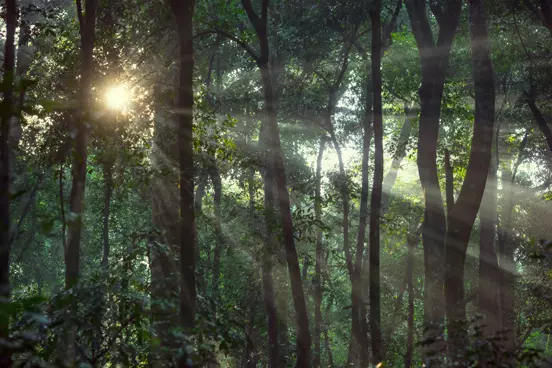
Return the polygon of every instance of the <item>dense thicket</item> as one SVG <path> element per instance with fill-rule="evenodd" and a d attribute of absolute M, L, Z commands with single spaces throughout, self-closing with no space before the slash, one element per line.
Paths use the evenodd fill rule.
<path fill-rule="evenodd" d="M 372 0 L 368 1 L 304 0 L 154 0 L 2 0 L 2 31 L 0 126 L 0 367 L 339 367 L 398 366 L 543 367 L 552 366 L 552 229 L 552 129 L 552 2 L 548 0 Z"/>

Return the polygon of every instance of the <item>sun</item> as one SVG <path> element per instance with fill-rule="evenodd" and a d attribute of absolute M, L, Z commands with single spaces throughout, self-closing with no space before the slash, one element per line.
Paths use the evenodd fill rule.
<path fill-rule="evenodd" d="M 128 104 L 129 100 L 129 93 L 127 89 L 124 85 L 116 85 L 118 86 L 113 86 L 107 89 L 105 93 L 105 101 L 108 107 L 114 110 L 121 111 L 125 109 Z"/>

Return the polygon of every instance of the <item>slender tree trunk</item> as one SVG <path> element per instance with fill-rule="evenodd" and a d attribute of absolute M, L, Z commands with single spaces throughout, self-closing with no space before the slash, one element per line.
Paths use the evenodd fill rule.
<path fill-rule="evenodd" d="M 203 201 L 204 196 L 208 178 L 208 170 L 201 170 L 199 174 L 197 188 L 194 195 L 194 206 L 195 218 L 197 219 L 200 215 L 202 211 Z M 199 289 L 201 293 L 206 293 L 207 287 L 207 281 L 204 276 L 202 272 L 198 272 L 196 282 Z M 195 252 L 195 259 L 196 265 L 199 265 L 201 260 L 200 247 L 196 245 Z M 199 235 L 196 231 L 196 244 L 200 244 L 198 238 Z"/>
<path fill-rule="evenodd" d="M 445 189 L 446 203 L 447 215 L 449 215 L 452 210 L 454 206 L 454 181 L 453 168 L 451 164 L 450 157 L 450 153 L 448 149 L 445 149 Z"/>
<path fill-rule="evenodd" d="M 500 315 L 500 295 L 499 291 L 500 281 L 500 272 L 498 266 L 497 254 L 495 250 L 495 245 L 497 218 L 497 166 L 498 158 L 494 154 L 487 178 L 487 182 L 480 210 L 480 238 L 479 274 L 478 310 L 483 317 L 484 332 L 487 337 L 494 336 L 500 329 L 501 324 Z M 486 362 L 482 362 L 482 366 L 486 366 Z"/>
<path fill-rule="evenodd" d="M 376 0 L 370 13 L 372 28 L 372 68 L 373 90 L 373 117 L 375 152 L 374 156 L 375 166 L 370 209 L 370 324 L 372 351 L 372 364 L 377 365 L 383 360 L 382 347 L 380 291 L 380 222 L 383 180 L 383 146 L 382 91 L 381 62 L 381 0 Z"/>
<path fill-rule="evenodd" d="M 475 89 L 475 119 L 470 158 L 464 182 L 457 200 L 448 218 L 445 252 L 445 290 L 449 354 L 453 361 L 457 360 L 461 362 L 466 359 L 465 351 L 468 341 L 466 322 L 466 305 L 464 295 L 464 264 L 471 231 L 481 203 L 489 170 L 491 155 L 495 113 L 495 94 L 492 65 L 485 18 L 482 0 L 471 0 L 469 4 L 469 18 L 472 52 L 472 60 Z"/>
<path fill-rule="evenodd" d="M 72 168 L 72 186 L 69 201 L 69 210 L 76 216 L 75 221 L 69 221 L 67 247 L 65 253 L 66 270 L 65 279 L 67 289 L 75 286 L 78 280 L 80 269 L 80 249 L 81 233 L 83 221 L 84 193 L 86 178 L 88 135 L 87 121 L 88 117 L 88 108 L 93 72 L 93 56 L 95 25 L 96 0 L 86 0 L 84 14 L 79 0 L 77 0 L 78 7 L 81 39 L 81 79 L 79 89 L 79 96 L 80 110 L 75 121 L 76 134 Z"/>
<path fill-rule="evenodd" d="M 213 258 L 213 274 L 212 285 L 215 298 L 219 298 L 219 292 L 218 294 L 220 277 L 221 257 L 224 246 L 224 238 L 222 226 L 222 212 L 221 208 L 222 192 L 222 187 L 220 173 L 214 162 L 211 171 L 211 179 L 213 183 L 214 191 L 214 201 L 215 225 L 216 243 Z"/>
<path fill-rule="evenodd" d="M 194 163 L 192 125 L 193 127 L 193 68 L 194 64 L 193 55 L 193 29 L 192 20 L 195 4 L 195 0 L 169 0 L 175 18 L 179 42 L 179 50 L 180 66 L 177 110 L 178 120 L 178 131 L 177 135 L 178 143 L 180 186 L 179 244 L 180 248 L 180 321 L 182 328 L 186 331 L 191 329 L 194 325 L 196 306 L 196 288 L 195 267 L 196 245 L 194 202 Z M 181 368 L 190 366 L 190 358 L 185 354 L 179 358 L 178 366 Z"/>
<path fill-rule="evenodd" d="M 10 150 L 9 145 L 10 121 L 13 114 L 14 105 L 13 86 L 15 67 L 15 32 L 17 20 L 17 4 L 15 0 L 5 0 L 4 9 L 6 16 L 6 35 L 4 55 L 4 68 L 2 88 L 3 100 L 1 105 L 0 138 L 0 257 L 0 310 L 4 303 L 9 303 L 10 293 L 9 271 L 10 265 L 10 216 L 9 205 L 10 183 Z M 0 340 L 9 340 L 9 316 L 5 313 L 0 313 Z M 0 352 L 0 366 L 7 367 L 12 367 L 11 351 L 3 343 Z"/>
<path fill-rule="evenodd" d="M 536 105 L 535 101 L 530 97 L 527 102 L 532 112 L 536 122 L 539 129 L 543 134 L 546 140 L 549 150 L 552 151 L 552 131 L 549 126 L 546 120 L 540 110 Z"/>
<path fill-rule="evenodd" d="M 354 269 L 352 281 L 352 319 L 351 342 L 348 361 L 351 363 L 355 362 L 365 368 L 368 364 L 368 355 L 367 342 L 365 337 L 368 332 L 366 328 L 366 310 L 363 292 L 363 275 L 365 271 L 364 266 L 366 233 L 366 228 L 368 220 L 369 175 L 369 164 L 372 133 L 372 113 L 373 95 L 372 90 L 373 88 L 371 76 L 366 80 L 365 91 L 365 102 L 363 124 L 363 152 L 361 168 L 362 180 L 359 219 L 359 227 L 356 248 Z M 365 63 L 368 74 L 370 72 L 370 65 L 367 60 Z"/>
<path fill-rule="evenodd" d="M 103 166 L 104 190 L 103 227 L 102 231 L 103 241 L 103 254 L 101 263 L 103 268 L 107 270 L 109 263 L 110 248 L 109 235 L 109 222 L 111 203 L 111 199 L 113 191 L 113 175 L 114 157 L 113 152 L 111 152 L 112 147 L 107 147 L 104 159 Z"/>
<path fill-rule="evenodd" d="M 435 43 L 428 18 L 425 0 L 406 0 L 407 9 L 418 48 L 422 70 L 422 85 L 419 92 L 421 103 L 418 146 L 418 168 L 422 187 L 424 192 L 425 212 L 423 235 L 425 279 L 424 286 L 424 364 L 443 354 L 444 347 L 442 343 L 441 333 L 444 320 L 443 275 L 446 222 L 443 201 L 439 183 L 436 159 L 441 103 L 451 47 L 458 24 L 462 6 L 462 0 L 452 0 L 447 2 L 442 12 L 436 17 L 439 24 L 439 34 Z"/>
<path fill-rule="evenodd" d="M 69 199 L 69 210 L 75 218 L 68 222 L 68 236 L 65 251 L 65 287 L 70 289 L 77 285 L 80 271 L 80 256 L 81 234 L 83 225 L 84 205 L 84 199 L 87 169 L 88 129 L 90 94 L 93 75 L 93 55 L 97 0 L 86 0 L 83 11 L 81 0 L 77 0 L 77 11 L 79 19 L 81 43 L 81 76 L 79 88 L 79 110 L 75 119 L 75 147 L 72 166 L 72 184 Z M 73 318 L 69 316 L 67 324 L 65 341 L 61 347 L 64 351 L 62 360 L 65 365 L 71 367 L 76 365 L 76 341 L 77 334 L 76 327 L 70 322 Z M 76 314 L 76 300 L 72 300 L 70 304 L 70 312 L 74 317 Z"/>
<path fill-rule="evenodd" d="M 250 21 L 255 29 L 259 43 L 260 55 L 257 61 L 260 70 L 263 89 L 267 127 L 267 133 L 270 139 L 268 146 L 271 160 L 271 164 L 269 169 L 273 171 L 277 190 L 285 250 L 290 279 L 296 319 L 297 343 L 297 354 L 296 367 L 309 367 L 312 363 L 311 358 L 311 338 L 305 298 L 293 231 L 293 224 L 283 156 L 280 141 L 279 129 L 277 121 L 276 100 L 272 83 L 269 61 L 270 53 L 267 29 L 268 0 L 263 1 L 260 17 L 254 10 L 250 0 L 241 0 Z"/>
<path fill-rule="evenodd" d="M 343 244 L 347 268 L 349 276 L 352 282 L 354 271 L 354 266 L 350 248 L 349 247 L 349 196 L 347 182 L 347 176 L 345 171 L 341 148 L 334 131 L 332 127 L 330 129 L 330 137 L 338 157 L 338 161 L 340 177 L 340 189 L 342 200 L 342 204 L 343 218 L 342 222 L 343 232 Z M 331 114 L 326 118 L 329 122 L 329 127 L 331 127 Z"/>
<path fill-rule="evenodd" d="M 369 253 L 364 249 L 362 259 L 362 272 L 360 276 L 361 298 L 361 303 L 359 309 L 358 318 L 362 335 L 361 344 L 360 364 L 364 367 L 369 364 L 369 339 L 370 331 L 367 316 L 367 307 L 369 299 Z M 365 122 L 363 142 L 363 161 L 364 159 L 364 154 L 368 154 L 368 160 L 366 164 L 369 169 L 369 155 L 371 147 L 371 142 L 373 131 L 373 82 L 372 80 L 370 59 L 365 55 L 365 68 L 366 72 L 369 76 L 366 81 L 366 94 L 364 97 L 365 100 L 364 115 Z M 366 179 L 364 179 L 364 170 L 362 180 L 369 183 L 370 179 L 369 170 L 366 170 Z M 369 136 L 366 138 L 367 130 L 369 127 Z M 351 359 L 351 353 L 350 351 L 348 361 Z M 365 239 L 365 233 L 363 239 L 363 246 Z M 359 239 L 357 237 L 357 248 Z M 367 218 L 365 224 L 366 227 Z M 367 138 L 368 142 L 365 141 Z"/>
<path fill-rule="evenodd" d="M 315 308 L 314 312 L 315 316 L 314 337 L 314 343 L 313 368 L 319 368 L 321 363 L 321 343 L 322 321 L 322 314 L 321 307 L 323 295 L 322 280 L 323 245 L 322 242 L 322 232 L 321 228 L 318 228 L 316 234 L 315 286 L 315 293 L 314 298 Z M 315 201 L 314 205 L 315 211 L 315 220 L 318 224 L 315 226 L 320 226 L 322 209 L 321 186 L 321 177 L 322 163 L 326 140 L 324 136 L 320 141 L 319 151 L 317 161 L 315 183 Z"/>
<path fill-rule="evenodd" d="M 271 169 L 269 168 L 263 170 L 264 194 L 264 219 L 266 236 L 264 242 L 264 247 L 262 265 L 262 276 L 263 302 L 267 320 L 268 342 L 268 364 L 269 368 L 278 368 L 280 360 L 279 329 L 279 320 L 276 305 L 276 300 L 273 279 L 273 270 L 274 254 L 277 250 L 277 243 L 274 232 L 274 228 L 276 223 L 275 215 L 274 180 Z M 262 146 L 268 147 L 270 138 L 267 135 L 267 122 L 262 123 L 260 137 L 260 142 Z M 266 149 L 265 162 L 270 162 L 270 150 Z M 250 193 L 250 196 L 254 194 Z"/>
<path fill-rule="evenodd" d="M 418 225 L 419 219 L 417 220 L 411 228 L 407 241 L 408 252 L 407 255 L 407 283 L 408 299 L 407 322 L 407 344 L 405 358 L 405 368 L 411 368 L 413 365 L 414 341 L 414 286 L 413 271 L 415 259 L 415 249 L 419 241 L 422 226 Z"/>
<path fill-rule="evenodd" d="M 323 331 L 324 335 L 325 347 L 327 354 L 327 367 L 332 368 L 334 367 L 333 357 L 329 335 L 329 326 L 328 328 L 329 322 L 329 316 L 331 309 L 332 302 L 328 302 L 325 312 L 325 318 L 326 320 L 324 324 Z"/>

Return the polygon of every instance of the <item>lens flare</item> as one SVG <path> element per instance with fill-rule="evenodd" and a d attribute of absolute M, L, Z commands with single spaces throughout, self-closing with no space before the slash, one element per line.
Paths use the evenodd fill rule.
<path fill-rule="evenodd" d="M 105 95 L 105 99 L 107 106 L 111 109 L 120 111 L 124 110 L 127 106 L 129 101 L 129 93 L 126 87 L 121 85 L 111 87 L 106 91 Z"/>

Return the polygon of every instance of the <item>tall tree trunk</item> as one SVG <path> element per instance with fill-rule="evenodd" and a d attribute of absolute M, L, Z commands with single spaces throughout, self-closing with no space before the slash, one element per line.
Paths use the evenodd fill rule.
<path fill-rule="evenodd" d="M 17 5 L 15 0 L 6 0 L 4 5 L 6 14 L 6 35 L 4 55 L 4 68 L 2 88 L 3 100 L 1 105 L 0 140 L 0 251 L 0 308 L 5 310 L 2 304 L 9 302 L 10 292 L 9 274 L 10 262 L 10 218 L 9 203 L 10 181 L 10 169 L 9 165 L 10 157 L 9 139 L 10 127 L 10 121 L 13 114 L 14 104 L 13 88 L 15 61 L 15 32 L 17 20 Z M 9 340 L 9 316 L 5 313 L 0 313 L 0 340 Z M 7 367 L 12 367 L 11 350 L 3 343 L 0 352 L 0 366 Z"/>
<path fill-rule="evenodd" d="M 447 215 L 449 215 L 452 210 L 454 206 L 454 180 L 453 169 L 450 158 L 450 153 L 448 149 L 445 149 L 445 155 L 444 159 L 445 163 L 445 189 L 446 205 Z"/>
<path fill-rule="evenodd" d="M 362 280 L 364 271 L 363 262 L 365 254 L 366 228 L 368 220 L 369 175 L 369 163 L 372 133 L 372 115 L 373 95 L 372 90 L 373 88 L 371 76 L 366 80 L 365 91 L 365 101 L 363 123 L 363 152 L 361 168 L 362 178 L 360 206 L 359 215 L 359 225 L 356 248 L 354 270 L 352 282 L 352 317 L 351 346 L 350 357 L 351 363 L 356 361 L 360 366 L 365 367 L 368 365 L 368 351 L 365 337 L 367 333 L 365 329 L 366 325 L 366 313 L 365 302 L 363 296 L 363 284 Z M 370 73 L 369 63 L 365 61 L 366 71 Z"/>
<path fill-rule="evenodd" d="M 293 225 L 282 150 L 281 150 L 279 130 L 277 119 L 276 104 L 269 63 L 269 45 L 267 29 L 268 15 L 268 0 L 263 0 L 261 10 L 261 17 L 254 11 L 250 0 L 242 0 L 242 4 L 247 12 L 248 17 L 256 32 L 259 43 L 260 55 L 257 60 L 261 74 L 267 123 L 267 133 L 271 142 L 267 145 L 272 161 L 269 169 L 273 171 L 277 190 L 283 236 L 295 310 L 297 338 L 297 354 L 296 367 L 307 367 L 311 365 L 311 338 L 305 298 L 293 231 Z"/>
<path fill-rule="evenodd" d="M 466 322 L 466 305 L 464 295 L 464 264 L 471 231 L 481 203 L 489 170 L 491 155 L 495 113 L 495 94 L 493 72 L 485 18 L 482 0 L 471 0 L 469 4 L 469 18 L 472 54 L 472 65 L 475 89 L 475 118 L 470 157 L 464 182 L 457 200 L 448 218 L 445 252 L 445 291 L 449 353 L 453 361 L 457 360 L 461 362 L 466 359 L 465 351 L 468 341 Z"/>
<path fill-rule="evenodd" d="M 107 269 L 109 264 L 110 247 L 109 236 L 109 221 L 111 205 L 111 199 L 113 192 L 113 169 L 115 158 L 112 149 L 109 145 L 111 143 L 108 143 L 103 163 L 104 195 L 103 224 L 102 232 L 103 242 L 103 252 L 101 264 L 104 269 Z"/>
<path fill-rule="evenodd" d="M 483 318 L 482 322 L 484 326 L 485 336 L 494 336 L 500 329 L 501 324 L 500 315 L 500 295 L 499 291 L 500 281 L 500 272 L 498 266 L 497 254 L 495 250 L 495 245 L 497 218 L 497 169 L 498 158 L 494 154 L 491 160 L 491 164 L 487 178 L 487 182 L 480 210 L 480 238 L 479 273 L 478 309 Z M 486 362 L 482 362 L 481 366 L 486 366 Z"/>
<path fill-rule="evenodd" d="M 262 265 L 262 282 L 264 307 L 267 320 L 268 342 L 268 364 L 269 368 L 278 368 L 280 360 L 279 329 L 279 320 L 276 306 L 276 302 L 273 278 L 273 270 L 274 254 L 277 250 L 277 241 L 274 233 L 276 221 L 275 216 L 274 180 L 271 169 L 266 167 L 263 171 L 264 193 L 264 217 L 266 237 L 264 241 L 264 245 Z M 261 145 L 267 147 L 271 138 L 267 136 L 267 123 L 264 121 L 261 127 L 260 140 Z M 270 162 L 270 151 L 266 150 L 265 163 Z"/>
<path fill-rule="evenodd" d="M 178 268 L 179 240 L 178 207 L 174 205 L 178 200 L 178 150 L 176 138 L 177 128 L 174 116 L 166 111 L 169 107 L 160 102 L 155 105 L 154 132 L 154 142 L 152 156 L 152 163 L 156 174 L 153 179 L 151 191 L 152 203 L 152 216 L 153 224 L 159 232 L 159 236 L 152 243 L 150 254 L 151 286 L 152 307 L 151 305 L 152 325 L 157 342 L 152 344 L 150 361 L 153 368 L 161 367 L 172 361 L 171 349 L 177 347 L 170 332 L 178 322 L 177 302 L 178 298 Z"/>
<path fill-rule="evenodd" d="M 195 191 L 194 206 L 195 218 L 197 219 L 200 215 L 202 211 L 203 201 L 204 196 L 208 178 L 208 170 L 200 170 L 197 186 L 197 188 Z M 201 271 L 197 275 L 197 279 L 196 281 L 198 289 L 203 293 L 206 293 L 207 287 L 207 281 Z M 199 265 L 201 260 L 200 247 L 196 245 L 195 252 L 195 259 L 196 265 Z M 196 244 L 200 244 L 198 238 L 199 235 L 196 231 Z"/>
<path fill-rule="evenodd" d="M 439 35 L 435 43 L 428 18 L 425 0 L 406 0 L 406 5 L 419 52 L 422 70 L 422 85 L 419 92 L 421 103 L 418 146 L 418 169 L 423 190 L 426 213 L 424 224 L 423 237 L 425 277 L 424 288 L 424 363 L 440 355 L 444 348 L 441 338 L 441 331 L 444 320 L 443 276 L 444 257 L 444 246 L 446 226 L 444 207 L 439 183 L 436 159 L 441 103 L 451 47 L 460 16 L 462 4 L 461 0 L 449 0 L 442 11 L 432 8 L 434 14 L 439 24 Z"/>
<path fill-rule="evenodd" d="M 220 277 L 221 257 L 224 245 L 224 238 L 222 226 L 222 212 L 221 208 L 222 192 L 222 184 L 219 169 L 214 162 L 210 174 L 214 189 L 214 198 L 215 226 L 216 241 L 213 259 L 213 270 L 212 287 L 215 298 L 219 298 L 219 292 L 218 294 Z"/>
<path fill-rule="evenodd" d="M 374 158 L 375 166 L 371 198 L 370 213 L 370 292 L 370 324 L 372 351 L 372 364 L 377 365 L 382 361 L 381 307 L 380 280 L 380 224 L 383 178 L 383 129 L 382 106 L 381 46 L 381 0 L 375 0 L 370 15 L 372 27 L 372 54 L 373 104 L 373 118 L 375 151 Z"/>
<path fill-rule="evenodd" d="M 318 228 L 316 234 L 315 277 L 315 293 L 314 298 L 315 308 L 314 312 L 315 316 L 314 337 L 314 343 L 313 368 L 319 368 L 321 363 L 321 343 L 322 321 L 322 314 L 321 307 L 323 295 L 322 280 L 323 245 L 322 242 L 322 232 L 321 228 Z M 322 163 L 326 140 L 326 137 L 321 137 L 317 161 L 315 183 L 315 201 L 314 205 L 316 226 L 320 226 L 322 209 L 321 186 L 321 177 Z"/>
<path fill-rule="evenodd" d="M 189 331 L 194 325 L 196 306 L 196 288 L 195 267 L 196 245 L 194 202 L 194 171 L 193 136 L 192 132 L 193 122 L 193 69 L 194 65 L 193 54 L 193 29 L 192 20 L 195 4 L 195 0 L 169 0 L 175 19 L 179 42 L 179 53 L 180 63 L 177 111 L 178 119 L 178 131 L 177 135 L 178 143 L 180 186 L 179 244 L 180 248 L 180 322 L 183 329 Z M 190 366 L 191 359 L 184 354 L 179 359 L 178 366 L 182 368 Z"/>
<path fill-rule="evenodd" d="M 86 0 L 83 11 L 81 0 L 77 0 L 77 12 L 79 20 L 81 44 L 81 76 L 79 88 L 79 110 L 75 119 L 75 146 L 72 167 L 72 185 L 69 200 L 69 211 L 75 216 L 68 224 L 68 237 L 65 250 L 65 285 L 67 289 L 74 287 L 78 282 L 80 270 L 80 255 L 81 233 L 83 225 L 84 205 L 84 197 L 87 169 L 88 127 L 90 96 L 93 73 L 93 55 L 97 0 Z M 61 347 L 64 351 L 62 360 L 65 365 L 71 367 L 76 365 L 76 341 L 77 334 L 76 327 L 67 322 L 65 341 Z M 71 315 L 76 316 L 76 300 L 70 302 Z M 69 322 L 73 318 L 68 318 Z"/>
<path fill-rule="evenodd" d="M 415 254 L 414 252 L 419 240 L 422 228 L 419 224 L 419 217 L 413 224 L 408 235 L 407 242 L 408 251 L 407 256 L 407 268 L 406 273 L 408 297 L 407 322 L 407 344 L 405 358 L 405 368 L 411 368 L 413 365 L 414 341 L 414 286 L 413 271 L 415 259 Z"/>
<path fill-rule="evenodd" d="M 89 119 L 88 110 L 93 69 L 93 54 L 95 31 L 96 0 L 86 0 L 84 12 L 82 8 L 80 0 L 77 0 L 81 40 L 81 77 L 79 89 L 79 99 L 80 109 L 75 120 L 75 127 L 76 133 L 72 169 L 72 186 L 69 201 L 69 210 L 76 216 L 75 221 L 69 221 L 67 246 L 65 253 L 66 272 L 65 279 L 67 289 L 75 286 L 78 280 L 80 269 L 80 246 L 83 217 L 84 193 L 86 178 L 88 137 L 87 119 Z"/>

